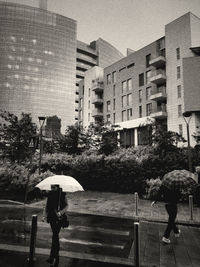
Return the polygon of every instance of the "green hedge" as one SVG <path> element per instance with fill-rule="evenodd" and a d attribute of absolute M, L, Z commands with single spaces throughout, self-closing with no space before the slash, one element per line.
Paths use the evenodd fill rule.
<path fill-rule="evenodd" d="M 143 146 L 126 149 L 120 149 L 116 152 L 108 156 L 98 154 L 97 152 L 89 151 L 77 156 L 72 156 L 65 153 L 46 154 L 42 156 L 42 166 L 41 164 L 42 175 L 38 176 L 38 154 L 36 154 L 32 161 L 30 170 L 30 163 L 24 163 L 24 165 L 11 164 L 9 163 L 3 164 L 2 162 L 0 169 L 0 191 L 5 190 L 23 194 L 26 184 L 28 175 L 30 174 L 29 191 L 32 191 L 35 185 L 44 178 L 53 174 L 63 174 L 72 176 L 78 180 L 81 183 L 85 190 L 106 191 L 124 193 L 133 193 L 137 191 L 140 195 L 144 194 L 147 186 L 146 181 L 154 178 L 161 177 L 166 173 L 175 169 L 187 169 L 188 165 L 186 149 L 177 149 L 176 151 L 167 153 L 163 156 L 156 154 L 154 148 L 149 146 Z M 199 162 L 199 152 L 195 158 L 195 162 Z"/>

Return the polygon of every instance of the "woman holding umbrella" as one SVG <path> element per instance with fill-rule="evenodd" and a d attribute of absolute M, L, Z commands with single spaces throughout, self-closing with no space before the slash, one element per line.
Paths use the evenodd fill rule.
<path fill-rule="evenodd" d="M 171 231 L 173 230 L 175 237 L 179 237 L 180 233 L 180 231 L 175 222 L 177 214 L 177 205 L 179 201 L 181 195 L 181 191 L 185 189 L 185 188 L 189 188 L 192 190 L 197 185 L 193 178 L 192 177 L 192 173 L 186 170 L 175 170 L 173 171 L 168 173 L 164 175 L 160 189 L 159 193 L 155 201 L 153 201 L 151 205 L 153 206 L 158 199 L 162 194 L 165 202 L 166 202 L 165 207 L 167 212 L 169 216 L 168 223 L 165 231 L 162 240 L 164 243 L 168 244 L 171 242 L 169 238 L 170 236 Z"/>
<path fill-rule="evenodd" d="M 46 261 L 54 266 L 58 266 L 59 260 L 59 233 L 62 227 L 68 227 L 69 223 L 67 219 L 66 212 L 68 208 L 68 203 L 65 191 L 66 192 L 84 191 L 83 187 L 79 183 L 77 180 L 70 176 L 60 175 L 54 175 L 42 180 L 39 184 L 35 185 L 41 190 L 49 191 L 46 206 L 43 214 L 47 218 L 47 222 L 50 223 L 53 235 L 52 236 L 52 244 L 51 249 L 50 256 Z"/>
<path fill-rule="evenodd" d="M 62 226 L 63 228 L 63 222 L 61 219 L 61 215 L 65 214 L 67 210 L 68 206 L 67 198 L 66 197 L 66 193 L 62 192 L 62 189 L 56 184 L 52 184 L 51 186 L 51 190 L 48 194 L 48 196 L 45 209 L 46 216 L 43 216 L 43 221 L 46 217 L 48 224 L 49 222 L 51 227 L 52 233 L 52 241 L 50 255 L 48 259 L 46 261 L 54 266 L 58 266 L 59 260 L 59 251 L 60 247 L 59 240 L 59 233 L 61 229 Z"/>
<path fill-rule="evenodd" d="M 168 223 L 161 241 L 167 244 L 171 243 L 170 239 L 169 239 L 171 231 L 173 230 L 175 237 L 179 237 L 180 233 L 180 231 L 177 226 L 175 222 L 177 214 L 177 203 L 179 202 L 180 194 L 180 193 L 169 189 L 163 185 L 161 185 L 159 193 L 155 201 L 153 201 L 151 205 L 154 206 L 154 205 L 161 196 L 163 196 L 165 203 L 165 207 L 169 217 L 168 219 Z"/>

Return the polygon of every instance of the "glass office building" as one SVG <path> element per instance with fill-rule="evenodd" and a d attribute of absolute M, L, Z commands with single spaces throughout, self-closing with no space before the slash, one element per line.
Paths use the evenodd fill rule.
<path fill-rule="evenodd" d="M 57 116 L 61 119 L 62 127 L 65 131 L 66 125 L 73 124 L 75 120 L 74 112 L 75 108 L 76 61 L 76 21 L 43 9 L 5 2 L 0 2 L 0 109 L 9 111 L 19 116 L 21 112 L 30 113 L 35 123 L 38 121 L 38 116 Z"/>

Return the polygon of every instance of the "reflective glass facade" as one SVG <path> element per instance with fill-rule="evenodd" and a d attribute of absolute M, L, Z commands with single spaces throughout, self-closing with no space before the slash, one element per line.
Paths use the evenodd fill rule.
<path fill-rule="evenodd" d="M 74 109 L 75 111 L 76 57 L 76 21 L 41 9 L 15 4 L 0 2 L 0 109 L 9 111 L 19 116 L 23 112 L 30 113 L 36 123 L 38 116 L 50 116 L 57 115 L 61 120 L 63 130 L 70 124 L 74 123 L 75 118 Z"/>

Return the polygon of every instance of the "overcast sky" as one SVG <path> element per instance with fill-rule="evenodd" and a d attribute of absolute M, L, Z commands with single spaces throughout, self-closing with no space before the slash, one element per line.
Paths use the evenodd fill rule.
<path fill-rule="evenodd" d="M 132 48 L 133 50 L 137 50 L 158 39 L 164 35 L 164 26 L 168 23 L 189 11 L 200 17 L 200 0 L 48 0 L 48 10 L 49 10 L 76 20 L 77 22 L 77 36 L 78 40 L 88 43 L 99 38 L 100 37 L 112 44 L 125 55 L 127 48 Z"/>

